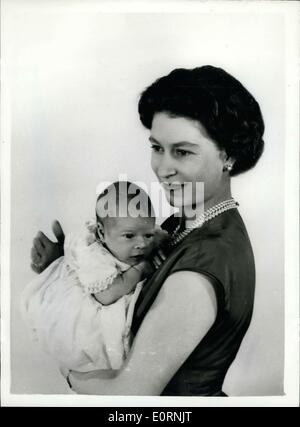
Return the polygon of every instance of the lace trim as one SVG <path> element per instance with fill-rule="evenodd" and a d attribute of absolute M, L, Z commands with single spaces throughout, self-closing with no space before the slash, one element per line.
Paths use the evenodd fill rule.
<path fill-rule="evenodd" d="M 107 277 L 100 280 L 97 280 L 93 282 L 83 284 L 79 279 L 76 270 L 70 264 L 66 264 L 66 268 L 68 272 L 76 276 L 76 281 L 82 288 L 84 293 L 94 294 L 107 289 L 119 275 L 123 274 L 122 273 L 121 271 L 115 271 L 114 273 Z"/>
<path fill-rule="evenodd" d="M 86 241 L 88 246 L 97 241 L 98 242 L 100 241 L 97 232 L 97 225 L 95 222 L 91 221 L 86 221 L 85 225 L 88 232 L 89 233 L 87 237 L 86 236 Z"/>
<path fill-rule="evenodd" d="M 83 289 L 84 292 L 87 293 L 94 294 L 107 289 L 113 282 L 119 274 L 121 273 L 117 272 L 116 273 L 100 281 L 101 282 L 97 281 L 82 285 Z"/>

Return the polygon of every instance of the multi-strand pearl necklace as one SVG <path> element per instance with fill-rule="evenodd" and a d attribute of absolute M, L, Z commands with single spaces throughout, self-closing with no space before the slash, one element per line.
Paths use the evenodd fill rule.
<path fill-rule="evenodd" d="M 200 228 L 203 224 L 207 222 L 213 218 L 228 210 L 236 208 L 239 204 L 232 198 L 221 202 L 207 210 L 197 218 L 187 227 L 183 231 L 179 232 L 177 231 L 180 229 L 180 225 L 178 225 L 171 235 L 169 245 L 174 246 L 177 244 L 191 232 L 196 228 Z"/>

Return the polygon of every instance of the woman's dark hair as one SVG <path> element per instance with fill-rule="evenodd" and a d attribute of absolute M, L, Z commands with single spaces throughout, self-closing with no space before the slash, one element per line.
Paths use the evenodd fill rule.
<path fill-rule="evenodd" d="M 255 165 L 263 152 L 264 142 L 262 138 L 264 131 L 264 122 L 259 105 L 254 98 L 239 81 L 222 69 L 208 65 L 192 69 L 176 69 L 166 76 L 162 77 L 157 80 L 142 93 L 138 107 L 141 122 L 146 128 L 151 129 L 154 114 L 158 112 L 165 112 L 173 116 L 185 117 L 199 121 L 204 127 L 208 134 L 215 142 L 218 147 L 225 150 L 228 156 L 234 158 L 235 162 L 230 173 L 233 176 L 250 169 Z"/>

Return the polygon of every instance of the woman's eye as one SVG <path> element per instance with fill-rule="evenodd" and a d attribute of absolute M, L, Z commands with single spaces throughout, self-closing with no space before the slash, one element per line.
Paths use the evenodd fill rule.
<path fill-rule="evenodd" d="M 152 143 L 151 148 L 154 152 L 160 152 L 162 151 L 162 147 L 158 146 L 160 145 L 155 145 L 153 144 Z"/>
<path fill-rule="evenodd" d="M 176 151 L 176 155 L 180 157 L 184 157 L 189 155 L 193 153 L 190 152 L 182 149 L 177 149 Z"/>

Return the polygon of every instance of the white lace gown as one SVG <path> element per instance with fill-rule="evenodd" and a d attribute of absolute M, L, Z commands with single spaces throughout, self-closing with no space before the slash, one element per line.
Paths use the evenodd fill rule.
<path fill-rule="evenodd" d="M 56 260 L 30 283 L 25 288 L 22 297 L 21 307 L 24 319 L 30 328 L 33 338 L 39 342 L 43 349 L 52 355 L 56 360 L 61 368 L 84 372 L 101 369 L 120 369 L 130 349 L 130 330 L 134 306 L 142 286 L 143 282 L 138 283 L 134 291 L 122 297 L 114 303 L 105 306 L 95 300 L 92 294 L 106 289 L 119 274 L 127 270 L 129 266 L 119 261 L 95 239 L 92 232 L 66 236 L 64 248 L 65 255 Z"/>

